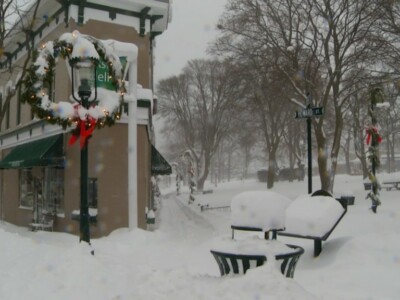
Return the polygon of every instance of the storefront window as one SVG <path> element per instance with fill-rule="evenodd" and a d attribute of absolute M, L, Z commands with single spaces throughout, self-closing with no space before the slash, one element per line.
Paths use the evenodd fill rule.
<path fill-rule="evenodd" d="M 32 208 L 34 203 L 34 180 L 31 169 L 21 169 L 20 172 L 20 206 L 23 207 Z"/>
<path fill-rule="evenodd" d="M 63 214 L 64 212 L 64 170 L 59 168 L 45 168 L 45 194 L 43 206 L 43 209 L 47 211 L 52 213 Z"/>

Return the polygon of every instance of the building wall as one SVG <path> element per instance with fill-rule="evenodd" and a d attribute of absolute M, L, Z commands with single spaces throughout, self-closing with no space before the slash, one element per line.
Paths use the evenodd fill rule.
<path fill-rule="evenodd" d="M 128 200 L 127 176 L 128 172 L 127 167 L 127 132 L 128 126 L 125 124 L 117 124 L 112 127 L 106 128 L 99 130 L 95 130 L 92 137 L 89 141 L 89 154 L 88 171 L 89 177 L 93 177 L 98 179 L 98 222 L 95 226 L 91 225 L 91 235 L 95 237 L 107 235 L 116 228 L 128 226 Z M 66 146 L 65 191 L 65 209 L 67 213 L 79 209 L 80 197 L 80 149 L 79 145 Z M 57 224 L 57 229 L 61 230 L 63 226 L 68 225 L 69 231 L 76 234 L 79 232 L 78 222 L 74 221 L 71 222 L 71 216 L 67 214 L 66 219 Z"/>
<path fill-rule="evenodd" d="M 31 209 L 23 208 L 19 208 L 19 174 L 18 170 L 14 169 L 15 170 L 10 170 L 6 173 L 3 172 L 2 180 L 1 184 L 2 192 L 2 196 L 4 196 L 4 199 L 10 199 L 10 201 L 4 201 L 3 208 L 2 215 L 4 215 L 6 221 L 20 226 L 24 226 L 32 222 L 33 212 Z"/>
<path fill-rule="evenodd" d="M 86 34 L 94 36 L 99 39 L 107 40 L 108 39 L 113 39 L 121 42 L 134 43 L 138 48 L 138 83 L 142 85 L 145 88 L 150 88 L 151 79 L 151 70 L 150 41 L 148 37 L 149 36 L 141 37 L 134 28 L 118 25 L 111 23 L 106 23 L 93 20 L 88 21 L 84 26 L 78 26 L 72 19 L 69 24 L 69 31 L 71 32 L 77 30 L 82 34 Z"/>
<path fill-rule="evenodd" d="M 97 237 L 106 235 L 116 228 L 128 226 L 128 180 L 127 161 L 128 149 L 127 145 L 128 137 L 128 124 L 117 124 L 112 127 L 95 130 L 89 144 L 89 177 L 98 177 L 98 223 L 91 226 L 91 237 Z M 91 21 L 79 28 L 72 19 L 67 29 L 62 22 L 42 41 L 44 42 L 58 38 L 64 32 L 71 32 L 78 29 L 82 34 L 89 34 L 101 39 L 113 39 L 125 42 L 135 43 L 139 48 L 138 61 L 138 83 L 145 87 L 149 87 L 151 83 L 151 70 L 150 43 L 148 37 L 140 37 L 134 29 L 129 27 L 96 21 Z M 68 144 L 69 134 L 67 134 L 64 141 L 66 158 L 65 175 L 64 201 L 65 218 L 57 217 L 55 224 L 55 230 L 68 232 L 76 234 L 79 232 L 79 222 L 71 220 L 71 211 L 79 209 L 80 193 L 80 153 L 79 142 L 72 146 L 65 146 Z M 22 226 L 28 226 L 32 219 L 32 210 L 19 208 L 19 191 L 18 170 L 1 170 L 2 182 L 0 214 L 5 221 Z M 150 195 L 150 179 L 151 149 L 147 125 L 138 125 L 138 224 L 140 228 L 146 228 L 145 211 Z M 56 99 L 65 101 L 71 92 L 71 84 L 67 72 L 67 64 L 61 60 L 57 64 L 55 88 L 56 92 Z M 24 104 L 21 109 L 21 123 L 25 124 L 31 121 L 31 110 L 29 104 Z M 17 126 L 17 101 L 15 97 L 10 108 L 11 116 L 11 130 Z M 0 79 L 0 85 L 5 86 L 7 78 L 3 75 Z M 21 64 L 25 57 L 21 57 L 17 64 Z M 6 151 L 2 151 L 2 157 L 6 156 Z"/>

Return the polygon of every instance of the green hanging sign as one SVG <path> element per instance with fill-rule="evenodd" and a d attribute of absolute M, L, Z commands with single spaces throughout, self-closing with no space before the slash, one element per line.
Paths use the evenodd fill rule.
<path fill-rule="evenodd" d="M 115 86 L 113 86 L 112 82 L 111 82 L 109 73 L 109 69 L 106 62 L 104 60 L 100 60 L 96 68 L 96 79 L 97 87 L 105 88 L 106 89 L 111 90 L 115 90 Z M 122 69 L 125 70 L 125 67 L 127 62 L 127 58 L 124 56 L 125 57 L 120 57 L 120 61 L 122 66 Z"/>

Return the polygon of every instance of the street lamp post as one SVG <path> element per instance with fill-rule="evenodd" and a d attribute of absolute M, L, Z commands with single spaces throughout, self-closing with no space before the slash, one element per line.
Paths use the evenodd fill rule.
<path fill-rule="evenodd" d="M 96 69 L 97 61 L 89 58 L 84 58 L 78 61 L 70 61 L 72 80 L 72 97 L 85 109 L 89 109 L 91 105 L 95 103 L 97 99 Z M 83 140 L 83 145 L 81 141 L 80 164 L 80 227 L 80 241 L 86 241 L 90 246 L 89 210 L 88 195 L 88 140 L 90 137 L 90 132 L 95 128 L 90 128 L 96 124 L 91 124 L 86 118 L 78 123 L 74 134 L 80 135 Z M 79 83 L 78 92 L 79 99 L 75 94 L 76 87 Z M 91 99 L 92 89 L 94 89 L 94 97 Z"/>

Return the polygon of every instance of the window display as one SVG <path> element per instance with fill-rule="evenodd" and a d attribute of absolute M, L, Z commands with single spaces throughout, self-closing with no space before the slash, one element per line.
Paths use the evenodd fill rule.
<path fill-rule="evenodd" d="M 28 208 L 32 208 L 34 203 L 34 180 L 31 169 L 21 169 L 20 172 L 19 176 L 20 180 L 20 207 Z"/>

